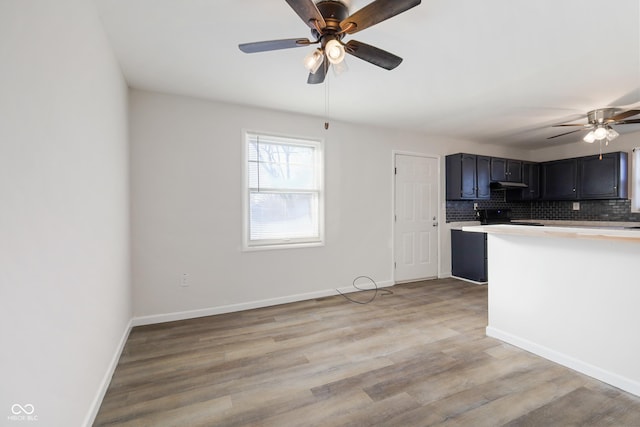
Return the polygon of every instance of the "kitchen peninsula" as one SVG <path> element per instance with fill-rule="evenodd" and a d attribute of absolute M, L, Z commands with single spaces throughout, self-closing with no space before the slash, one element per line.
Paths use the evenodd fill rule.
<path fill-rule="evenodd" d="M 640 273 L 640 231 L 621 227 L 573 227 L 555 226 L 533 227 L 521 225 L 464 226 L 463 231 L 488 233 L 488 247 L 489 293 L 487 335 L 504 341 L 640 396 Z"/>

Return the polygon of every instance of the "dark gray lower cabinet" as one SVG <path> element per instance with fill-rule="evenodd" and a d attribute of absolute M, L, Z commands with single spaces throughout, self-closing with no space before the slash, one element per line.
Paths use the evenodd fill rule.
<path fill-rule="evenodd" d="M 460 230 L 451 230 L 451 245 L 452 275 L 456 277 L 471 280 L 477 282 L 487 282 L 488 278 L 487 265 L 487 240 L 486 233 L 467 232 Z"/>

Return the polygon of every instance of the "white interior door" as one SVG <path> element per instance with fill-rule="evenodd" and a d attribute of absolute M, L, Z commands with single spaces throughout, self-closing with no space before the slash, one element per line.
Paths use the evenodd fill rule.
<path fill-rule="evenodd" d="M 437 277 L 439 252 L 438 241 L 438 158 L 395 154 L 395 227 L 394 232 L 395 282 L 404 282 L 427 278 Z"/>

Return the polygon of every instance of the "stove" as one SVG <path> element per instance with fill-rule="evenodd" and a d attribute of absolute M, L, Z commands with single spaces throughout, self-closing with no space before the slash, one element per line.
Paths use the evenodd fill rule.
<path fill-rule="evenodd" d="M 482 225 L 503 224 L 523 225 L 532 226 L 543 226 L 543 224 L 535 222 L 520 221 L 512 219 L 512 210 L 508 208 L 503 209 L 481 209 L 477 211 L 477 215 Z"/>

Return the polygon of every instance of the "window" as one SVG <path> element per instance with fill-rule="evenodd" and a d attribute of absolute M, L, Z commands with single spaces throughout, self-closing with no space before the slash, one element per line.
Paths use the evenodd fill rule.
<path fill-rule="evenodd" d="M 245 159 L 246 163 L 245 186 L 245 248 L 284 247 L 318 245 L 323 243 L 323 168 L 322 145 L 320 141 L 281 137 L 250 132 L 245 133 Z"/>
<path fill-rule="evenodd" d="M 632 171 L 631 176 L 631 212 L 640 212 L 640 147 L 635 147 L 632 152 L 631 167 Z"/>

